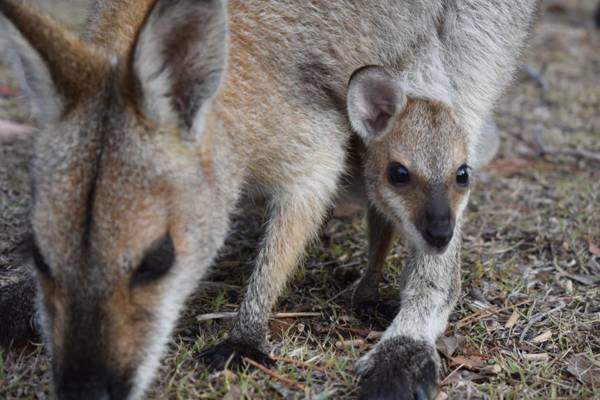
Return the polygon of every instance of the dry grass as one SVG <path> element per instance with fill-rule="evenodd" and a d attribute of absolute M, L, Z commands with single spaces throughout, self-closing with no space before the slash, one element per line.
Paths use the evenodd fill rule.
<path fill-rule="evenodd" d="M 463 294 L 440 347 L 444 362 L 444 395 L 453 398 L 600 398 L 600 253 L 600 198 L 600 32 L 592 28 L 591 17 L 596 0 L 545 2 L 544 13 L 532 37 L 532 49 L 524 60 L 526 67 L 497 110 L 497 121 L 504 135 L 498 160 L 481 173 L 471 201 L 464 234 L 463 273 Z M 228 245 L 212 273 L 185 312 L 153 390 L 154 398 L 346 398 L 356 394 L 353 364 L 375 341 L 381 325 L 370 327 L 356 319 L 350 308 L 350 290 L 366 261 L 365 227 L 362 218 L 335 220 L 323 229 L 322 241 L 310 248 L 303 266 L 276 310 L 319 312 L 319 317 L 273 319 L 271 326 L 272 353 L 280 358 L 273 376 L 256 369 L 209 374 L 196 357 L 202 347 L 220 340 L 227 331 L 227 319 L 198 321 L 198 315 L 237 310 L 260 234 L 263 216 L 259 210 L 244 210 L 236 221 Z M 0 145 L 0 264 L 3 274 L 18 267 L 12 253 L 20 235 L 25 233 L 28 192 L 26 169 L 29 142 Z M 0 398 L 46 398 L 49 392 L 48 362 L 43 348 L 35 346 L 0 354 Z M 382 290 L 385 298 L 397 297 L 397 277 L 405 252 L 399 246 L 390 258 Z M 23 113 L 11 96 L 0 95 L 0 117 L 23 121 Z M 0 86 L 13 84 L 2 70 Z"/>

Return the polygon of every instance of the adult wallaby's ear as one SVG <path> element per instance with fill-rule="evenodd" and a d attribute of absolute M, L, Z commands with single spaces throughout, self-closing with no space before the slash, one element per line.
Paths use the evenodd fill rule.
<path fill-rule="evenodd" d="M 41 124 L 54 120 L 69 107 L 77 102 L 98 92 L 101 86 L 103 59 L 79 40 L 77 36 L 63 29 L 56 21 L 33 10 L 14 0 L 0 0 L 0 46 L 11 64 L 23 91 L 30 101 L 34 116 Z"/>
<path fill-rule="evenodd" d="M 351 125 L 354 131 L 359 134 L 365 143 L 384 135 L 391 128 L 395 116 L 403 110 L 406 104 L 406 97 L 400 85 L 383 67 L 375 66 L 365 66 L 355 71 L 350 78 L 347 95 L 347 110 Z"/>
<path fill-rule="evenodd" d="M 159 122 L 179 126 L 188 137 L 201 132 L 204 125 L 204 117 L 212 99 L 218 91 L 225 70 L 227 51 L 227 34 L 226 9 L 224 1 L 214 0 L 157 0 L 139 33 L 136 44 L 133 49 L 131 66 L 136 84 L 135 97 L 146 116 Z"/>

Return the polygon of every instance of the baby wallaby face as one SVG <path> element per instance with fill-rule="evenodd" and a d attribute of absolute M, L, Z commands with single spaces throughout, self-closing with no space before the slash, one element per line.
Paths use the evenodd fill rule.
<path fill-rule="evenodd" d="M 417 98 L 406 98 L 399 84 L 383 68 L 374 66 L 363 68 L 355 72 L 350 81 L 348 92 L 348 111 L 352 127 L 359 134 L 365 145 L 364 158 L 364 173 L 369 200 L 385 215 L 400 227 L 415 247 L 427 253 L 436 254 L 443 253 L 455 235 L 456 226 L 468 201 L 470 168 L 467 163 L 467 135 L 461 128 L 449 107 L 439 102 Z"/>
<path fill-rule="evenodd" d="M 0 30 L 9 43 L 16 68 L 21 67 L 22 85 L 30 97 L 42 126 L 35 139 L 35 155 L 32 162 L 33 200 L 31 219 L 33 231 L 33 257 L 39 289 L 39 306 L 44 334 L 52 359 L 55 390 L 59 399 L 112 399 L 141 398 L 152 377 L 183 304 L 214 257 L 226 233 L 230 195 L 217 184 L 223 180 L 220 125 L 210 110 L 225 68 L 226 48 L 225 8 L 221 2 L 178 1 L 158 0 L 147 16 L 129 55 L 116 60 L 58 27 L 54 22 L 11 1 L 0 2 Z"/>

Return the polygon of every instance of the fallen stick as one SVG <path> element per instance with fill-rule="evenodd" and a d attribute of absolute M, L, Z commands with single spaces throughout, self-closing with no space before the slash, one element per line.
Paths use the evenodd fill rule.
<path fill-rule="evenodd" d="M 241 286 L 228 284 L 221 282 L 205 281 L 201 281 L 198 285 L 210 288 L 224 289 L 239 290 L 243 288 Z"/>
<path fill-rule="evenodd" d="M 25 140 L 30 138 L 35 129 L 34 127 L 17 123 L 11 121 L 0 119 L 0 142 L 7 142 L 17 140 Z"/>
<path fill-rule="evenodd" d="M 325 374 L 329 373 L 328 372 L 325 368 L 320 367 L 314 364 L 312 364 L 299 360 L 289 358 L 285 357 L 272 357 L 273 360 L 278 361 L 285 363 L 303 367 L 310 369 L 314 369 Z"/>
<path fill-rule="evenodd" d="M 440 386 L 442 386 L 446 385 L 451 377 L 459 370 L 464 366 L 461 364 L 458 365 L 458 366 L 445 377 L 440 384 Z"/>
<path fill-rule="evenodd" d="M 255 367 L 270 377 L 282 383 L 287 386 L 295 388 L 301 391 L 305 391 L 305 386 L 299 383 L 288 378 L 282 376 L 269 369 L 255 361 L 246 357 L 242 357 L 243 361 Z"/>
<path fill-rule="evenodd" d="M 559 306 L 556 307 L 546 312 L 544 312 L 535 316 L 530 319 L 526 326 L 521 333 L 520 337 L 519 338 L 520 341 L 524 341 L 525 338 L 527 333 L 532 326 L 536 323 L 540 321 L 549 315 L 553 313 L 561 310 L 566 307 L 565 303 L 561 301 Z"/>
<path fill-rule="evenodd" d="M 365 339 L 351 339 L 349 340 L 340 340 L 335 343 L 336 348 L 341 350 L 350 348 L 363 346 L 365 343 Z"/>
<path fill-rule="evenodd" d="M 292 318 L 315 317 L 319 317 L 323 315 L 319 312 L 283 312 L 279 313 L 274 313 L 270 315 L 270 319 L 285 318 Z M 233 318 L 237 316 L 237 312 L 221 312 L 219 313 L 209 313 L 201 315 L 196 316 L 196 321 L 204 321 L 222 319 L 228 319 Z"/>
<path fill-rule="evenodd" d="M 600 162 L 600 153 L 593 152 L 577 148 L 576 149 L 568 148 L 566 149 L 550 148 L 543 149 L 545 155 L 549 155 L 553 154 L 564 155 L 579 158 L 585 158 L 596 161 Z"/>
<path fill-rule="evenodd" d="M 453 326 L 458 329 L 473 323 L 487 317 L 492 315 L 496 315 L 502 312 L 507 311 L 520 306 L 531 302 L 531 300 L 524 300 L 524 301 L 508 306 L 495 310 L 484 309 L 462 319 L 458 321 Z"/>

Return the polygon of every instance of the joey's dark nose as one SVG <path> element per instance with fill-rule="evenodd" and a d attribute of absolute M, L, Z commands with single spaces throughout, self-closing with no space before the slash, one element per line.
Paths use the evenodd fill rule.
<path fill-rule="evenodd" d="M 438 202 L 430 205 L 425 213 L 424 224 L 422 232 L 424 238 L 428 244 L 440 250 L 447 246 L 451 240 L 453 235 L 454 225 L 451 215 L 451 212 L 446 202 L 438 201 Z"/>
<path fill-rule="evenodd" d="M 448 221 L 434 221 L 429 223 L 425 231 L 424 237 L 428 244 L 434 247 L 441 249 L 448 245 L 452 238 L 453 234 L 453 228 L 452 224 Z"/>

